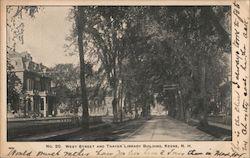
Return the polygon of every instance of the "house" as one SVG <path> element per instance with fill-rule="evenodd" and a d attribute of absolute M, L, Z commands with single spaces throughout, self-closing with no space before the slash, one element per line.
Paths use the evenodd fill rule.
<path fill-rule="evenodd" d="M 20 104 L 23 104 L 22 113 L 23 113 L 24 116 L 36 116 L 45 117 L 54 115 L 55 111 L 55 106 L 54 108 L 55 100 L 55 94 L 51 89 L 51 78 L 46 75 L 46 72 L 48 68 L 41 63 L 39 64 L 32 61 L 32 57 L 28 52 L 24 52 L 20 53 L 11 51 L 9 52 L 8 53 L 9 57 L 9 61 L 14 68 L 15 73 L 18 78 L 19 78 L 21 82 L 21 86 L 19 87 L 20 97 Z M 22 106 L 18 106 L 21 108 Z"/>

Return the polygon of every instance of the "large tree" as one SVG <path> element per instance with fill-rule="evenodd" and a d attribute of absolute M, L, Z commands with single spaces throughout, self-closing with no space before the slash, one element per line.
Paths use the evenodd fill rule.
<path fill-rule="evenodd" d="M 34 18 L 36 13 L 38 12 L 40 8 L 36 6 L 8 6 L 7 9 L 7 39 L 7 46 L 6 51 L 7 57 L 7 103 L 11 105 L 11 110 L 14 110 L 16 113 L 18 109 L 19 111 L 20 98 L 23 93 L 20 79 L 16 76 L 15 69 L 15 67 L 11 64 L 10 53 L 11 52 L 16 51 L 16 46 L 24 43 L 23 36 L 24 31 L 24 27 L 23 16 L 27 16 L 27 15 L 32 18 Z M 23 105 L 24 111 L 25 113 L 25 105 Z M 26 98 L 22 98 L 24 102 L 24 100 Z"/>
<path fill-rule="evenodd" d="M 74 7 L 75 11 L 75 23 L 77 35 L 77 41 L 79 54 L 80 64 L 80 82 L 81 96 L 82 114 L 82 124 L 83 128 L 89 128 L 89 116 L 88 105 L 87 90 L 85 80 L 85 66 L 84 49 L 83 36 L 85 23 L 83 22 L 86 22 L 85 18 L 86 18 L 84 13 L 87 11 L 83 8 L 85 7 L 77 6 L 79 7 Z"/>
<path fill-rule="evenodd" d="M 188 109 L 197 109 L 202 122 L 206 125 L 207 109 L 210 100 L 221 82 L 225 76 L 225 71 L 226 65 L 222 58 L 223 52 L 228 52 L 230 47 L 229 33 L 226 31 L 229 24 L 227 20 L 230 16 L 228 7 L 97 7 L 95 6 L 91 7 L 82 7 L 84 15 L 80 20 L 84 23 L 81 27 L 85 39 L 83 45 L 87 52 L 94 47 L 93 54 L 97 54 L 112 91 L 112 95 L 113 99 L 112 104 L 114 116 L 114 121 L 118 121 L 118 109 L 124 100 L 127 109 L 133 109 L 142 108 L 142 116 L 149 115 L 150 106 L 154 105 L 153 97 L 158 94 L 158 99 L 164 101 L 171 115 L 181 120 L 185 120 L 185 111 Z M 167 85 L 177 85 L 174 91 L 164 92 L 163 88 Z M 210 64 L 214 65 L 208 68 Z"/>

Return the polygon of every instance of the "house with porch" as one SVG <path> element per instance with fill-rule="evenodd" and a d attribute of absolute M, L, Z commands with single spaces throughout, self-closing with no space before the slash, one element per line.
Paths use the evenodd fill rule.
<path fill-rule="evenodd" d="M 55 113 L 55 93 L 51 89 L 51 78 L 45 74 L 48 68 L 41 63 L 39 64 L 32 61 L 32 56 L 27 52 L 18 53 L 18 52 L 12 51 L 8 52 L 10 64 L 14 67 L 14 71 L 17 77 L 20 79 L 21 85 L 19 88 L 20 95 L 19 108 L 19 112 L 25 117 L 33 117 L 31 116 L 40 117 L 44 117 L 53 116 Z"/>

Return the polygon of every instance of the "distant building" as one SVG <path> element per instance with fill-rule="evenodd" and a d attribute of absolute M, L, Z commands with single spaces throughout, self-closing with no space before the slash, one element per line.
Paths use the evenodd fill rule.
<path fill-rule="evenodd" d="M 8 52 L 9 57 L 9 61 L 14 68 L 16 75 L 21 81 L 21 88 L 20 92 L 22 92 L 20 104 L 24 104 L 24 106 L 22 110 L 22 113 L 27 116 L 31 116 L 34 115 L 42 117 L 46 117 L 54 114 L 55 110 L 54 107 L 55 99 L 55 95 L 56 94 L 51 91 L 51 78 L 45 75 L 48 68 L 41 63 L 39 64 L 32 61 L 32 58 L 30 54 L 26 52 L 19 53 L 15 52 L 11 51 L 13 52 Z"/>

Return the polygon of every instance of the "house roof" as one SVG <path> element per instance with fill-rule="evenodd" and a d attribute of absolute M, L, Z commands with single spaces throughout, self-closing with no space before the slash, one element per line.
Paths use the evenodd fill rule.
<path fill-rule="evenodd" d="M 46 77 L 45 73 L 48 69 L 48 67 L 47 67 L 41 63 L 37 63 L 33 61 L 32 60 L 32 56 L 27 51 L 19 53 L 17 52 L 12 51 L 8 51 L 8 55 L 10 63 L 13 65 L 16 71 L 24 71 L 38 73 L 42 76 Z"/>

